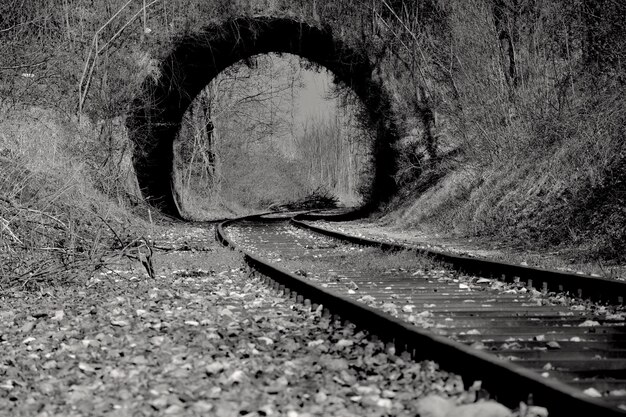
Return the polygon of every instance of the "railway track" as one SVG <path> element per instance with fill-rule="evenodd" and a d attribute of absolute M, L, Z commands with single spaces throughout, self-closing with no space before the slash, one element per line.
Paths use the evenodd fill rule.
<path fill-rule="evenodd" d="M 224 223 L 217 228 L 217 239 L 244 252 L 246 260 L 251 266 L 267 277 L 268 283 L 303 302 L 308 300 L 396 345 L 397 349 L 408 351 L 417 359 L 432 359 L 468 380 L 482 380 L 485 388 L 505 404 L 513 406 L 530 398 L 537 404 L 548 407 L 552 416 L 594 415 L 611 416 L 626 415 L 626 330 L 622 303 L 626 284 L 611 281 L 455 256 L 435 252 L 423 254 L 447 265 L 450 269 L 415 258 L 414 249 L 408 250 L 402 246 L 345 236 L 337 233 L 318 229 L 304 222 L 278 215 L 253 217 Z M 380 249 L 400 253 L 402 266 L 381 270 L 387 255 Z M 367 265 L 376 258 L 378 269 Z M 576 297 L 557 292 L 566 289 Z"/>

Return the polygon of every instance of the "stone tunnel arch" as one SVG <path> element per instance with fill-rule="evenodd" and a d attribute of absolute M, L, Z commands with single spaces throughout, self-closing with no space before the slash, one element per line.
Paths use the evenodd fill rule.
<path fill-rule="evenodd" d="M 381 81 L 374 77 L 374 68 L 368 56 L 349 47 L 333 36 L 332 31 L 287 18 L 258 17 L 254 18 L 244 17 L 230 20 L 220 25 L 213 24 L 178 39 L 171 53 L 161 61 L 159 77 L 145 80 L 127 119 L 129 137 L 135 143 L 133 161 L 140 189 L 147 202 L 171 216 L 181 217 L 172 178 L 173 172 L 173 143 L 187 108 L 203 88 L 222 71 L 237 62 L 258 54 L 271 53 L 290 53 L 304 58 L 329 70 L 338 82 L 352 89 L 364 106 L 366 127 L 376 133 L 373 148 L 373 166 L 375 170 L 367 206 L 371 207 L 376 203 L 387 200 L 394 192 L 395 157 L 392 145 L 398 138 L 390 101 Z"/>

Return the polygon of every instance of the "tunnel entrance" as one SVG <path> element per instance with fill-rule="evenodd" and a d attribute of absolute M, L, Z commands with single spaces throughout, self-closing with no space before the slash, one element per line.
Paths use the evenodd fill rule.
<path fill-rule="evenodd" d="M 305 208 L 360 207 L 371 188 L 371 147 L 374 142 L 373 134 L 361 126 L 362 105 L 351 90 L 334 84 L 332 73 L 296 55 L 271 53 L 251 57 L 224 70 L 199 93 L 186 111 L 174 145 L 174 179 L 177 201 L 184 217 L 190 220 L 206 220 L 259 211 Z"/>
<path fill-rule="evenodd" d="M 364 126 L 375 135 L 372 153 L 374 173 L 370 194 L 366 202 L 369 207 L 386 200 L 394 193 L 395 158 L 392 145 L 399 137 L 393 120 L 390 100 L 381 83 L 373 74 L 373 67 L 368 56 L 346 46 L 328 30 L 318 28 L 296 20 L 281 18 L 260 17 L 234 19 L 219 25 L 210 25 L 195 33 L 185 35 L 177 41 L 171 53 L 162 60 L 159 78 L 148 78 L 142 86 L 142 91 L 136 98 L 127 120 L 129 135 L 135 146 L 133 160 L 140 188 L 147 202 L 169 215 L 181 217 L 173 181 L 173 143 L 180 128 L 184 113 L 203 88 L 221 72 L 239 61 L 245 60 L 255 55 L 271 53 L 288 53 L 299 56 L 325 68 L 333 74 L 335 82 L 351 89 L 362 103 L 364 110 Z"/>

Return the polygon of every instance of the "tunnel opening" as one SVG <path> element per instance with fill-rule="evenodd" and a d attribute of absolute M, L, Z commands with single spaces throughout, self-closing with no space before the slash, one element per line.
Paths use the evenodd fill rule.
<path fill-rule="evenodd" d="M 212 24 L 197 32 L 184 35 L 177 40 L 170 54 L 162 60 L 158 77 L 145 79 L 140 93 L 135 99 L 127 120 L 129 135 L 135 146 L 133 161 L 140 189 L 147 202 L 171 216 L 182 217 L 182 211 L 178 203 L 174 178 L 174 143 L 187 109 L 204 88 L 223 71 L 240 61 L 249 60 L 252 56 L 273 53 L 284 53 L 296 55 L 324 68 L 333 74 L 335 83 L 351 89 L 362 104 L 364 111 L 364 125 L 374 136 L 372 151 L 372 182 L 364 206 L 367 210 L 389 199 L 394 193 L 395 156 L 393 146 L 398 137 L 391 106 L 391 102 L 380 80 L 375 77 L 372 64 L 366 53 L 352 49 L 333 36 L 332 31 L 287 18 L 258 17 L 233 19 L 221 24 Z"/>
<path fill-rule="evenodd" d="M 331 73 L 295 55 L 271 53 L 253 56 L 226 69 L 201 90 L 186 111 L 174 144 L 174 164 L 173 175 L 177 201 L 184 217 L 191 220 L 202 220 L 259 211 L 307 208 L 360 207 L 367 198 L 372 183 L 371 148 L 374 142 L 373 134 L 361 126 L 363 108 L 351 90 L 334 84 Z"/>

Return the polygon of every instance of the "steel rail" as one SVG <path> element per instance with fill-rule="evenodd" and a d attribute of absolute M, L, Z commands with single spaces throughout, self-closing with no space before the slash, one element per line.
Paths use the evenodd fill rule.
<path fill-rule="evenodd" d="M 318 219 L 333 220 L 331 216 L 304 214 L 293 216 L 291 223 L 295 226 L 309 230 L 323 235 L 359 245 L 379 248 L 385 251 L 413 251 L 445 264 L 449 267 L 463 273 L 497 278 L 504 281 L 513 282 L 517 280 L 526 283 L 527 288 L 536 288 L 540 290 L 569 293 L 577 297 L 614 304 L 623 304 L 626 296 L 626 282 L 591 276 L 533 267 L 525 266 L 475 257 L 462 256 L 435 250 L 414 247 L 406 244 L 383 242 L 368 238 L 360 237 L 326 229 L 321 227 L 305 223 L 305 220 L 314 220 Z M 342 220 L 346 215 L 339 215 Z"/>
<path fill-rule="evenodd" d="M 437 361 L 442 368 L 456 373 L 462 376 L 466 382 L 481 380 L 485 389 L 503 403 L 513 407 L 530 398 L 533 403 L 548 407 L 551 416 L 593 415 L 606 416 L 625 416 L 626 412 L 613 407 L 598 399 L 587 396 L 579 390 L 560 382 L 544 378 L 532 371 L 484 352 L 412 325 L 374 308 L 336 293 L 290 272 L 246 251 L 239 249 L 243 254 L 245 262 L 252 268 L 266 277 L 273 287 L 302 302 L 308 301 L 314 305 L 321 305 L 331 313 L 377 336 L 387 342 L 394 343 L 398 352 L 405 351 L 410 353 L 414 359 L 427 359 Z M 228 237 L 225 229 L 243 219 L 233 219 L 220 224 L 216 228 L 216 237 L 219 242 L 236 250 L 236 244 Z M 262 216 L 247 216 L 244 220 L 260 220 Z"/>

